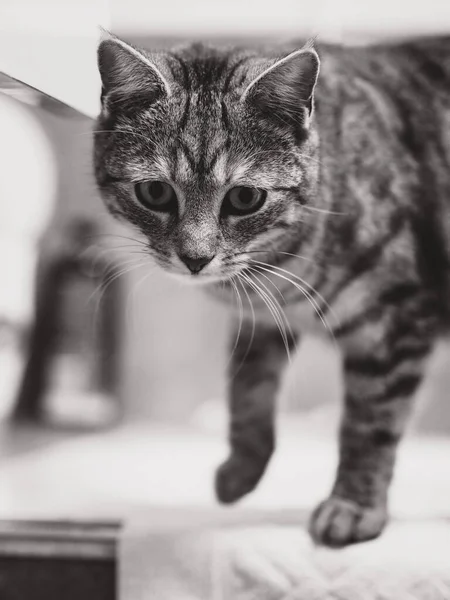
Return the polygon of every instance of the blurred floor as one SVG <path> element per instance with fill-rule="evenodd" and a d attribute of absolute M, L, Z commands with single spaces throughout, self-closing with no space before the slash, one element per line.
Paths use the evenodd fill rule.
<path fill-rule="evenodd" d="M 95 519 L 127 519 L 158 507 L 211 507 L 215 505 L 212 482 L 215 468 L 226 455 L 225 412 L 222 403 L 215 401 L 197 411 L 182 425 L 144 421 L 125 424 L 112 431 L 77 435 L 26 429 L 16 431 L 4 428 L 0 436 L 2 459 L 0 470 L 0 518 Z M 331 484 L 336 462 L 336 434 L 339 412 L 337 403 L 324 403 L 295 414 L 281 415 L 279 421 L 280 444 L 266 476 L 255 493 L 244 500 L 242 506 L 253 509 L 294 509 L 307 511 L 326 494 Z M 448 349 L 439 353 L 434 366 L 434 374 L 423 388 L 415 422 L 402 446 L 392 497 L 394 512 L 399 515 L 419 514 L 423 516 L 448 515 L 450 503 L 450 424 L 447 420 L 445 435 L 443 422 L 449 417 L 448 402 L 449 377 L 448 370 Z"/>

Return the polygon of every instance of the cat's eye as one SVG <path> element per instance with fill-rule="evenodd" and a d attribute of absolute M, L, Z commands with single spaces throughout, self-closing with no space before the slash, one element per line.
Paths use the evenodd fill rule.
<path fill-rule="evenodd" d="M 225 214 L 240 216 L 247 215 L 257 211 L 264 203 L 267 195 L 267 191 L 256 188 L 245 186 L 237 186 L 228 191 L 224 199 L 222 209 Z"/>
<path fill-rule="evenodd" d="M 171 185 L 165 182 L 157 180 L 152 180 L 150 181 L 142 182 L 135 184 L 135 193 L 138 200 L 143 206 L 155 211 L 166 212 L 170 212 L 176 209 L 177 204 L 177 200 L 175 192 Z"/>

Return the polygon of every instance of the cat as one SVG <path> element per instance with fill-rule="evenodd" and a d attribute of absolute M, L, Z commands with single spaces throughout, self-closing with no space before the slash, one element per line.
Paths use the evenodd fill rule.
<path fill-rule="evenodd" d="M 309 527 L 314 542 L 337 547 L 378 537 L 387 522 L 388 489 L 393 473 L 396 450 L 436 339 L 449 331 L 450 296 L 450 38 L 424 38 L 358 48 L 312 43 L 268 47 L 219 47 L 197 43 L 154 52 L 138 49 L 113 36 L 100 42 L 98 56 L 102 87 L 102 107 L 94 137 L 94 160 L 97 185 L 111 213 L 135 227 L 145 237 L 149 253 L 164 270 L 185 281 L 203 283 L 206 291 L 230 303 L 237 293 L 244 318 L 230 363 L 230 458 L 217 470 L 216 489 L 220 502 L 231 503 L 253 490 L 262 476 L 275 447 L 274 401 L 290 352 L 298 346 L 301 330 L 295 311 L 307 301 L 314 307 L 317 320 L 341 351 L 345 392 L 337 475 L 330 495 L 312 514 Z"/>

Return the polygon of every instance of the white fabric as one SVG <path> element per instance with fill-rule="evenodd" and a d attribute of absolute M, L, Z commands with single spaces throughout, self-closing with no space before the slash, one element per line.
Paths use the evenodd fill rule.
<path fill-rule="evenodd" d="M 154 507 L 141 510 L 128 519 L 122 542 L 120 561 L 121 600 L 297 600 L 450 600 L 450 439 L 443 437 L 433 437 L 411 434 L 401 448 L 391 499 L 392 522 L 379 540 L 337 551 L 314 547 L 305 528 L 310 509 L 329 491 L 336 464 L 336 444 L 333 430 L 338 420 L 331 410 L 320 410 L 318 415 L 281 421 L 279 448 L 266 476 L 256 491 L 236 507 L 218 508 L 210 493 L 205 494 L 205 478 L 210 486 L 221 443 L 207 435 L 186 439 L 173 435 L 155 456 L 146 455 L 155 500 Z M 166 510 L 161 509 L 165 488 L 167 492 Z M 171 477 L 172 468 L 177 470 L 176 480 Z M 160 470 L 155 480 L 153 469 Z"/>
<path fill-rule="evenodd" d="M 275 516 L 265 515 L 265 522 L 252 525 L 250 517 L 237 511 L 232 524 L 219 513 L 205 518 L 205 514 L 185 513 L 175 528 L 173 522 L 176 518 L 173 513 L 161 514 L 156 525 L 143 536 L 143 524 L 135 523 L 134 531 L 129 531 L 122 545 L 120 600 L 400 600 L 448 600 L 450 596 L 450 523 L 445 521 L 394 523 L 378 540 L 337 551 L 314 546 L 299 520 L 277 526 Z"/>
<path fill-rule="evenodd" d="M 338 407 L 329 405 L 280 421 L 280 440 L 274 459 L 258 489 L 237 507 L 218 509 L 205 494 L 204 477 L 211 479 L 225 432 L 224 404 L 200 412 L 197 422 L 216 436 L 195 438 L 195 452 L 187 452 L 188 444 L 180 438 L 172 448 L 173 464 L 158 456 L 168 475 L 175 464 L 180 477 L 172 486 L 171 510 L 146 510 L 130 519 L 123 538 L 120 560 L 121 600 L 307 600 L 450 600 L 450 416 L 446 394 L 448 383 L 447 368 L 449 355 L 443 347 L 436 359 L 428 381 L 419 395 L 412 426 L 400 448 L 395 479 L 391 489 L 391 524 L 378 540 L 337 551 L 314 547 L 305 528 L 310 511 L 329 491 L 336 468 Z M 184 446 L 189 463 L 185 462 L 178 443 Z M 160 499 L 162 481 L 154 493 Z M 201 461 L 206 475 L 197 472 Z"/>

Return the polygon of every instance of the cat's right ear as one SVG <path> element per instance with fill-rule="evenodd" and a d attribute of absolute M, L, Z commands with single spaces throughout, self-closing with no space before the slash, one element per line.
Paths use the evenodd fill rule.
<path fill-rule="evenodd" d="M 245 89 L 241 98 L 242 101 L 251 102 L 262 111 L 275 117 L 280 117 L 280 122 L 289 124 L 300 125 L 303 129 L 308 129 L 314 106 L 314 92 L 320 70 L 320 59 L 311 41 L 300 49 L 293 52 L 285 57 L 275 61 L 261 61 L 252 69 L 252 78 Z"/>
<path fill-rule="evenodd" d="M 148 105 L 161 98 L 171 96 L 171 91 L 168 79 L 164 73 L 165 66 L 160 57 L 150 57 L 116 37 L 111 36 L 101 42 L 98 48 L 98 66 L 102 83 L 102 108 L 108 110 L 125 110 L 144 102 Z"/>

